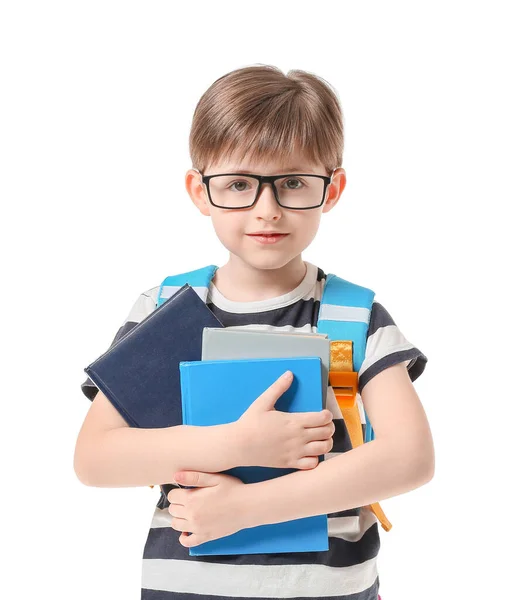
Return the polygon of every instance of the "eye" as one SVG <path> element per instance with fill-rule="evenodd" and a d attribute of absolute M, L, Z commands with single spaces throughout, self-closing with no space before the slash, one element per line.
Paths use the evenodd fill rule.
<path fill-rule="evenodd" d="M 293 177 L 290 178 L 286 178 L 282 183 L 283 186 L 283 184 L 288 188 L 286 189 L 294 190 L 298 190 L 305 186 L 301 179 Z"/>
<path fill-rule="evenodd" d="M 230 183 L 229 189 L 233 189 L 233 186 L 237 186 L 237 189 L 233 190 L 234 191 L 246 191 L 246 186 L 250 185 L 247 181 L 243 180 L 240 181 L 236 181 L 231 184 Z"/>

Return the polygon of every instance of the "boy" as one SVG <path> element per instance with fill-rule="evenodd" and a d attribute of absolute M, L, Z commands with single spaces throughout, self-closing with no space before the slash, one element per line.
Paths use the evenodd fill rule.
<path fill-rule="evenodd" d="M 183 426 L 149 430 L 130 428 L 89 378 L 80 386 L 92 403 L 76 444 L 75 470 L 82 483 L 97 486 L 130 486 L 163 484 L 143 554 L 142 598 L 147 600 L 246 598 L 322 598 L 366 600 L 378 598 L 379 580 L 376 561 L 379 548 L 378 522 L 367 505 L 418 487 L 432 479 L 434 464 L 433 444 L 426 417 L 412 383 L 424 370 L 428 358 L 403 337 L 387 310 L 374 301 L 370 316 L 365 358 L 359 373 L 358 403 L 362 401 L 375 432 L 375 439 L 351 451 L 333 389 L 328 388 L 327 410 L 290 416 L 274 410 L 274 404 L 292 381 L 281 377 L 261 395 L 237 423 L 207 428 Z M 186 190 L 201 214 L 211 218 L 216 234 L 229 253 L 228 262 L 216 271 L 209 289 L 207 305 L 226 327 L 244 326 L 256 329 L 315 332 L 326 272 L 300 257 L 315 237 L 322 215 L 333 209 L 345 188 L 346 176 L 342 167 L 343 129 L 340 103 L 324 80 L 303 71 L 290 71 L 287 76 L 272 66 L 254 66 L 233 71 L 214 82 L 197 103 L 189 141 L 193 167 L 186 174 Z M 248 527 L 327 513 L 331 548 L 326 552 L 190 557 L 188 548 Z M 244 464 L 295 467 L 297 472 L 258 484 L 246 485 L 220 471 Z M 155 309 L 158 285 L 140 294 L 113 343 Z M 264 176 L 281 176 L 274 180 L 259 180 Z M 327 459 L 317 464 L 320 453 Z M 267 440 L 259 433 L 268 430 Z M 180 489 L 183 484 L 197 489 Z"/>

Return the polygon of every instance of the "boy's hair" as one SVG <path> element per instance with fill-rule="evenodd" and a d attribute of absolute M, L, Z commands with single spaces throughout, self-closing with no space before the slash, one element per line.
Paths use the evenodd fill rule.
<path fill-rule="evenodd" d="M 193 167 L 204 173 L 210 164 L 231 159 L 235 155 L 246 157 L 251 161 L 274 161 L 286 165 L 293 152 L 298 152 L 310 162 L 321 162 L 330 173 L 342 163 L 344 135 L 343 128 L 343 117 L 337 94 L 325 80 L 313 74 L 300 70 L 289 70 L 286 76 L 280 69 L 270 65 L 258 65 L 234 70 L 216 80 L 201 97 L 194 112 L 189 141 L 189 149 Z"/>

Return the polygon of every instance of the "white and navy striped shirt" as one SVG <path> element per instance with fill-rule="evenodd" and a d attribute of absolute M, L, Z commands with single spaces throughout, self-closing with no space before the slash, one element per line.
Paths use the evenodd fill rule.
<path fill-rule="evenodd" d="M 318 552 L 216 556 L 189 556 L 189 551 L 178 542 L 181 533 L 171 528 L 167 494 L 174 486 L 163 483 L 143 552 L 141 600 L 219 600 L 299 598 L 326 600 L 377 600 L 379 587 L 377 560 L 380 543 L 377 519 L 367 506 L 328 514 L 329 550 Z M 236 302 L 228 300 L 211 283 L 207 300 L 208 306 L 225 327 L 247 327 L 260 330 L 317 332 L 317 320 L 326 274 L 320 269 L 305 261 L 307 266 L 305 278 L 293 291 L 279 297 L 253 302 Z M 370 316 L 364 362 L 359 372 L 358 400 L 364 424 L 363 408 L 360 393 L 367 382 L 384 369 L 403 361 L 413 382 L 425 369 L 428 358 L 405 338 L 383 306 L 374 300 Z M 114 339 L 112 345 L 155 309 L 159 285 L 140 294 Z M 335 427 L 332 451 L 324 456 L 328 460 L 352 448 L 342 416 L 331 387 L 328 387 L 327 408 L 333 412 Z M 88 377 L 80 386 L 84 394 L 92 401 L 98 390 Z"/>

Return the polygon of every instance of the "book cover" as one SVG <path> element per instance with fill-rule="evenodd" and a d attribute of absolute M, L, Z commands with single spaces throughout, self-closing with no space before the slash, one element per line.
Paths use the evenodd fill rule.
<path fill-rule="evenodd" d="M 262 331 L 233 327 L 231 328 L 205 328 L 202 340 L 202 360 L 216 360 L 250 358 L 261 358 L 313 356 L 319 356 L 321 360 L 323 408 L 326 408 L 326 398 L 329 381 L 330 351 L 330 341 L 328 335 L 306 332 Z"/>
<path fill-rule="evenodd" d="M 321 362 L 319 357 L 294 357 L 290 358 L 274 358 L 180 362 L 180 369 L 183 421 L 186 425 L 207 426 L 229 423 L 238 420 L 251 404 L 277 379 L 288 369 L 295 375 L 291 386 L 276 402 L 275 409 L 287 412 L 309 412 L 322 410 L 321 375 Z M 329 549 L 327 515 L 318 515 L 296 520 L 244 529 L 231 535 L 211 541 L 189 549 L 191 555 L 243 554 L 324 551 Z M 246 484 L 258 482 L 292 473 L 297 469 L 256 466 L 238 466 L 223 472 L 237 477 Z"/>
<path fill-rule="evenodd" d="M 182 425 L 181 395 L 179 367 L 180 361 L 200 360 L 202 352 L 202 336 L 204 327 L 224 327 L 193 289 L 187 283 L 121 338 L 103 354 L 84 369 L 90 378 L 111 402 L 130 426 L 144 428 L 157 428 Z"/>

